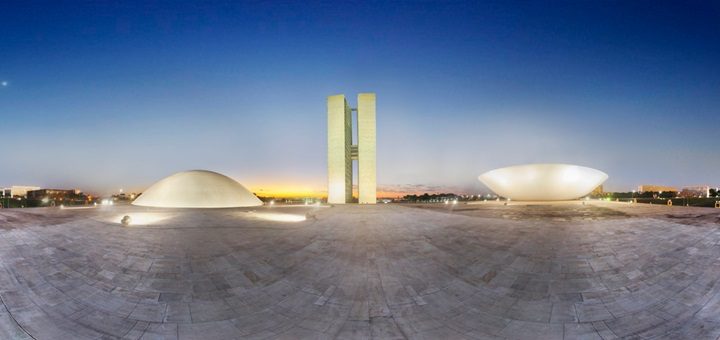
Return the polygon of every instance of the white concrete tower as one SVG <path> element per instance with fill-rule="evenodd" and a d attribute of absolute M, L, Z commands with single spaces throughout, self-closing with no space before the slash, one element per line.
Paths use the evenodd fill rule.
<path fill-rule="evenodd" d="M 357 115 L 358 123 L 357 127 L 358 133 L 358 182 L 359 204 L 376 204 L 376 193 L 376 95 L 373 93 L 362 93 L 358 95 L 358 102 Z"/>
<path fill-rule="evenodd" d="M 346 100 L 344 95 L 335 95 L 327 97 L 328 127 L 328 203 L 346 203 L 352 201 L 352 160 L 351 155 L 352 133 L 352 112 Z"/>
<path fill-rule="evenodd" d="M 358 160 L 358 180 L 359 204 L 376 204 L 376 107 L 375 94 L 371 93 L 358 94 L 357 122 L 358 144 L 352 146 L 352 111 L 347 102 L 344 95 L 336 95 L 327 97 L 328 127 L 328 203 L 339 204 L 352 202 L 353 160 Z"/>

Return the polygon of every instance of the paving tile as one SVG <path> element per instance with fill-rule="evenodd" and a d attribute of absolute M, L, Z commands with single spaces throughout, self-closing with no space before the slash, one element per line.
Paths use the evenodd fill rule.
<path fill-rule="evenodd" d="M 591 323 L 566 323 L 564 326 L 564 339 L 587 340 L 601 340 L 603 339 Z"/>
<path fill-rule="evenodd" d="M 592 303 L 576 303 L 575 308 L 577 315 L 578 320 L 581 322 L 589 322 L 605 320 L 609 320 L 613 319 L 613 315 L 607 310 L 606 306 L 602 303 L 590 302 Z"/>

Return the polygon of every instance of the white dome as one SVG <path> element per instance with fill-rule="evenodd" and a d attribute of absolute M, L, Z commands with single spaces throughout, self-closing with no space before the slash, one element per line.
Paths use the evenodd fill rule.
<path fill-rule="evenodd" d="M 238 182 L 226 176 L 215 172 L 204 170 L 192 170 L 177 173 L 158 181 L 142 193 L 132 204 L 140 206 L 172 208 L 223 208 L 257 206 L 262 205 L 261 201 L 252 193 Z"/>
<path fill-rule="evenodd" d="M 528 164 L 508 167 L 492 170 L 479 176 L 479 180 L 495 193 L 500 196 L 514 200 L 529 201 L 549 201 L 577 199 L 590 193 L 607 179 L 608 175 L 596 169 L 574 165 L 562 164 Z"/>

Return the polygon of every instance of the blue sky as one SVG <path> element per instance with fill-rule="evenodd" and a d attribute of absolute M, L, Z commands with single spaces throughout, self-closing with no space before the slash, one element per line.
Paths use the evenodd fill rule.
<path fill-rule="evenodd" d="M 165 176 L 181 170 L 201 168 L 226 173 L 257 191 L 270 190 L 323 191 L 326 178 L 325 97 L 344 92 L 354 104 L 357 92 L 378 93 L 378 182 L 385 190 L 483 191 L 476 175 L 496 167 L 533 162 L 560 162 L 591 166 L 610 174 L 606 188 L 625 191 L 644 183 L 677 185 L 720 184 L 720 5 L 716 2 L 629 2 L 625 1 L 515 2 L 166 2 L 149 4 L 141 2 L 20 2 L 0 2 L 0 80 L 9 82 L 0 88 L 0 127 L 3 133 L 0 185 L 29 184 L 57 187 L 76 187 L 97 193 L 140 189 Z"/>

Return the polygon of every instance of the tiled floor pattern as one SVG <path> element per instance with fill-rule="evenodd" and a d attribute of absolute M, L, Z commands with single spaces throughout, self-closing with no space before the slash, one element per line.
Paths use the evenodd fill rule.
<path fill-rule="evenodd" d="M 449 209 L 421 209 L 390 204 L 374 206 L 338 206 L 329 208 L 257 209 L 256 213 L 308 214 L 305 222 L 290 222 L 259 218 L 246 210 L 153 211 L 119 206 L 109 209 L 70 210 L 48 209 L 0 210 L 0 339 L 232 339 L 236 338 L 325 339 L 404 339 L 612 339 L 616 338 L 715 339 L 720 335 L 720 224 L 707 217 L 694 224 L 668 218 L 668 207 L 590 206 L 531 208 L 520 206 Z M 151 224 L 125 227 L 113 222 L 118 216 L 140 212 L 160 218 Z M 676 207 L 673 214 L 720 214 L 720 210 Z"/>

